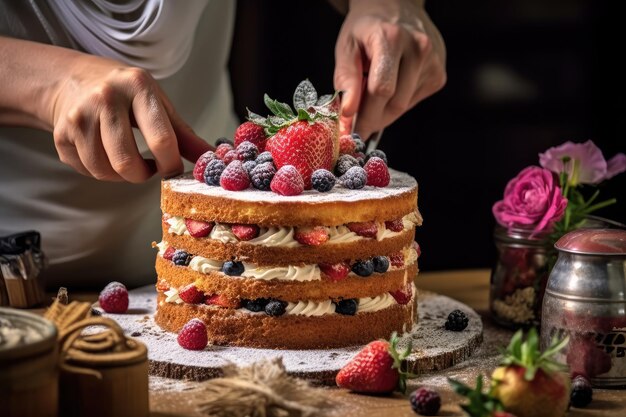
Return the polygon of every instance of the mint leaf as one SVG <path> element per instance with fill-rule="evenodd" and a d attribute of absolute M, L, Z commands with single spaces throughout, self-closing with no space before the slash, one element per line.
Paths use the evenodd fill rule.
<path fill-rule="evenodd" d="M 263 117 L 247 109 L 248 113 L 248 120 L 256 124 L 263 126 L 267 126 L 268 123 L 266 118 Z"/>
<path fill-rule="evenodd" d="M 312 83 L 307 79 L 299 83 L 294 93 L 293 100 L 294 106 L 296 110 L 302 109 L 306 109 L 316 104 L 318 100 L 317 92 Z"/>
<path fill-rule="evenodd" d="M 311 122 L 312 120 L 312 118 L 310 114 L 304 109 L 303 108 L 299 108 L 298 111 L 298 120 L 302 121 L 305 120 Z"/>

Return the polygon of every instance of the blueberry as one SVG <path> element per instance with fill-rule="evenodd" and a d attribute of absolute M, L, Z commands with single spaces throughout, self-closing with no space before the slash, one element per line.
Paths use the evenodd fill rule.
<path fill-rule="evenodd" d="M 203 174 L 205 183 L 209 185 L 220 186 L 220 178 L 222 173 L 226 167 L 225 163 L 219 159 L 213 159 L 207 163 Z"/>
<path fill-rule="evenodd" d="M 255 300 L 246 299 L 242 299 L 242 307 L 248 310 L 253 312 L 257 312 L 264 311 L 266 306 L 269 302 L 271 300 L 264 298 L 253 299 Z"/>
<path fill-rule="evenodd" d="M 265 313 L 270 316 L 281 316 L 286 313 L 286 308 L 288 303 L 286 301 L 276 300 L 270 300 L 265 307 Z"/>
<path fill-rule="evenodd" d="M 172 258 L 172 262 L 176 265 L 182 266 L 186 266 L 189 265 L 190 261 L 191 261 L 192 255 L 187 252 L 183 250 L 176 250 L 173 255 Z"/>
<path fill-rule="evenodd" d="M 270 152 L 269 151 L 265 151 L 258 155 L 255 161 L 258 164 L 269 162 L 273 163 L 273 158 Z"/>
<path fill-rule="evenodd" d="M 319 169 L 314 171 L 311 178 L 312 183 L 312 187 L 316 190 L 320 192 L 328 192 L 334 187 L 336 180 L 335 176 L 329 171 L 324 169 Z"/>
<path fill-rule="evenodd" d="M 254 161 L 250 160 L 243 162 L 243 167 L 246 172 L 250 175 L 252 170 L 257 166 L 257 163 Z"/>
<path fill-rule="evenodd" d="M 352 133 L 352 138 L 355 143 L 356 147 L 355 152 L 364 152 L 365 150 L 365 144 L 360 136 L 356 133 Z"/>
<path fill-rule="evenodd" d="M 570 402 L 571 406 L 578 408 L 584 408 L 592 402 L 593 396 L 593 391 L 590 383 L 583 375 L 579 375 L 574 378 L 571 387 L 571 393 Z"/>
<path fill-rule="evenodd" d="M 340 301 L 336 303 L 336 310 L 335 308 L 336 313 L 344 315 L 355 315 L 358 307 L 358 299 L 346 299 Z"/>
<path fill-rule="evenodd" d="M 358 160 L 352 156 L 347 154 L 344 154 L 339 157 L 335 166 L 335 173 L 339 178 L 343 175 L 351 168 L 355 166 L 359 166 Z"/>
<path fill-rule="evenodd" d="M 266 162 L 258 165 L 250 171 L 250 176 L 252 184 L 256 189 L 268 191 L 270 189 L 270 185 L 273 178 L 276 173 L 276 170 L 272 163 Z"/>
<path fill-rule="evenodd" d="M 223 264 L 222 271 L 223 273 L 230 276 L 239 276 L 244 272 L 244 268 L 243 263 L 236 261 L 227 261 Z"/>
<path fill-rule="evenodd" d="M 377 256 L 372 259 L 374 271 L 379 273 L 383 273 L 387 271 L 389 267 L 389 260 L 387 257 L 383 256 Z"/>
<path fill-rule="evenodd" d="M 341 183 L 348 189 L 361 189 L 366 185 L 367 181 L 367 173 L 362 167 L 358 166 L 354 166 L 349 169 L 340 179 Z"/>
<path fill-rule="evenodd" d="M 388 166 L 388 162 L 386 154 L 382 151 L 382 150 L 376 149 L 367 154 L 365 161 L 366 162 L 371 158 L 373 157 L 377 157 L 381 158 Z"/>
<path fill-rule="evenodd" d="M 362 277 L 367 277 L 371 275 L 374 271 L 374 266 L 373 262 L 370 258 L 369 260 L 360 260 L 355 262 L 352 266 L 352 271 L 356 274 Z"/>
<path fill-rule="evenodd" d="M 219 137 L 221 138 L 218 138 L 215 144 L 215 147 L 217 147 L 222 144 L 225 143 L 230 145 L 234 147 L 234 142 L 231 140 L 224 137 Z"/>

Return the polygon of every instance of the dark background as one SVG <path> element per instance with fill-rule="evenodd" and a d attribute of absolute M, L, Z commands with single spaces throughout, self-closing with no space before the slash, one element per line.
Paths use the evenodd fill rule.
<path fill-rule="evenodd" d="M 495 257 L 491 234 L 495 223 L 491 211 L 492 204 L 501 198 L 506 183 L 527 165 L 538 165 L 538 153 L 569 140 L 581 142 L 592 138 L 608 159 L 618 152 L 626 152 L 624 133 L 624 72 L 617 63 L 623 50 L 617 2 L 562 0 L 531 0 L 464 2 L 447 0 L 427 1 L 427 9 L 446 41 L 448 83 L 441 92 L 421 103 L 385 130 L 380 148 L 387 152 L 391 167 L 414 175 L 419 183 L 419 206 L 425 220 L 416 237 L 423 249 L 420 270 L 490 267 Z M 264 113 L 263 93 L 290 103 L 293 90 L 300 80 L 308 77 L 322 93 L 333 90 L 334 45 L 343 17 L 324 1 L 295 2 L 287 0 L 240 0 L 230 65 L 237 112 L 243 119 L 246 106 L 258 113 Z M 596 213 L 626 223 L 626 174 L 622 174 L 603 185 L 601 196 L 618 198 L 618 204 Z"/>

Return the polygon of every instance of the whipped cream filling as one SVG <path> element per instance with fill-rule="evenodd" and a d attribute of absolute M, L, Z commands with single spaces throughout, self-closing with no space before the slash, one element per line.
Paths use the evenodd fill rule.
<path fill-rule="evenodd" d="M 163 293 L 166 295 L 165 302 L 170 303 L 181 304 L 185 302 L 179 297 L 179 294 L 178 289 L 172 288 L 171 288 Z"/>
<path fill-rule="evenodd" d="M 295 228 L 288 226 L 273 227 L 261 227 L 258 237 L 247 241 L 247 243 L 266 246 L 287 247 L 297 247 L 304 246 L 294 239 Z M 402 219 L 404 229 L 400 232 L 395 232 L 386 228 L 384 222 L 378 222 L 377 225 L 378 230 L 376 238 L 379 241 L 396 236 L 403 232 L 412 228 L 416 225 L 421 225 L 422 220 L 419 212 L 415 211 L 406 215 Z M 335 226 L 327 227 L 330 238 L 326 244 L 331 244 L 348 243 L 360 240 L 365 238 L 353 232 L 346 225 Z M 225 243 L 238 243 L 239 239 L 232 233 L 231 225 L 216 223 L 208 238 L 215 239 Z M 177 235 L 189 235 L 185 223 L 184 217 L 178 216 L 173 216 L 166 219 L 169 226 L 168 232 Z"/>
<path fill-rule="evenodd" d="M 297 281 L 301 282 L 310 281 L 321 280 L 321 271 L 318 265 L 291 266 L 281 267 L 260 267 L 243 262 L 245 270 L 242 274 L 243 277 L 264 280 L 270 280 L 275 279 L 289 281 Z"/>
<path fill-rule="evenodd" d="M 314 316 L 320 316 L 328 314 L 335 314 L 335 305 L 330 299 L 325 301 L 298 301 L 297 303 L 289 302 L 286 308 L 286 314 L 291 315 L 301 315 L 309 317 Z"/>
<path fill-rule="evenodd" d="M 389 293 L 385 293 L 375 297 L 367 297 L 359 299 L 359 305 L 357 311 L 359 313 L 364 313 L 378 311 L 389 307 L 397 303 L 393 297 Z"/>

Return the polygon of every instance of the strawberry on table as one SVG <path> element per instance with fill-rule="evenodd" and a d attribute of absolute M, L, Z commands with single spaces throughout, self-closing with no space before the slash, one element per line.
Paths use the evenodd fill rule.
<path fill-rule="evenodd" d="M 199 238 L 208 236 L 211 232 L 214 226 L 214 222 L 208 222 L 197 220 L 185 218 L 185 225 L 189 233 L 192 237 Z"/>
<path fill-rule="evenodd" d="M 296 229 L 294 236 L 295 240 L 304 245 L 313 246 L 318 246 L 328 241 L 330 237 L 329 232 L 327 228 L 322 226 L 317 226 L 315 227 L 300 227 Z"/>

